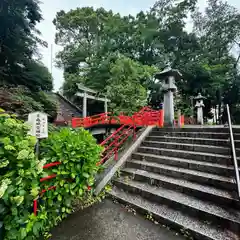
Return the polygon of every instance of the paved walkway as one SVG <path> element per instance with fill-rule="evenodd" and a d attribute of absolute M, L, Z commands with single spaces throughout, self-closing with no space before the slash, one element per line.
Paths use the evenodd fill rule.
<path fill-rule="evenodd" d="M 142 216 L 134 215 L 118 204 L 114 204 L 111 200 L 105 200 L 104 202 L 97 204 L 92 207 L 79 212 L 74 213 L 65 220 L 57 227 L 52 232 L 51 240 L 183 240 L 184 238 L 165 228 L 155 224 L 147 220 Z"/>

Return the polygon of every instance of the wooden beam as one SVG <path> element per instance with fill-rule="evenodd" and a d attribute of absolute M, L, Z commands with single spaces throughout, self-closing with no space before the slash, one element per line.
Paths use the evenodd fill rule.
<path fill-rule="evenodd" d="M 93 99 L 99 101 L 106 102 L 110 102 L 110 100 L 105 98 L 96 97 L 88 94 L 86 94 L 88 100 L 89 99 Z M 78 92 L 77 91 L 76 96 L 84 98 L 82 97 L 84 97 L 84 93 L 80 93 Z"/>
<path fill-rule="evenodd" d="M 83 85 L 79 83 L 77 85 L 79 90 L 85 91 L 88 92 L 97 94 L 97 91 L 94 90 L 84 86 L 85 85 Z"/>

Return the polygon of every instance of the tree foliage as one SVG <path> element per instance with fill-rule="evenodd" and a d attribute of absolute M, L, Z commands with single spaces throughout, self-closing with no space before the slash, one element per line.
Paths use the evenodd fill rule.
<path fill-rule="evenodd" d="M 141 107 L 146 106 L 147 102 L 147 87 L 150 83 L 153 74 L 155 69 L 147 66 L 142 65 L 126 57 L 122 57 L 117 59 L 115 63 L 110 65 L 110 71 L 109 69 L 110 77 L 106 81 L 105 89 L 107 97 L 111 100 L 110 104 L 110 108 L 111 112 L 117 112 L 115 113 L 124 112 L 127 114 L 132 114 L 137 111 Z"/>
<path fill-rule="evenodd" d="M 156 72 L 156 68 L 143 65 L 120 54 L 112 54 L 104 59 L 95 58 L 91 63 L 92 66 L 82 69 L 81 75 L 65 73 L 65 81 L 63 85 L 63 93 L 70 98 L 77 92 L 77 83 L 81 83 L 93 89 L 96 89 L 99 93 L 104 95 L 111 100 L 109 107 L 109 111 L 116 113 L 123 112 L 126 114 L 131 114 L 147 104 L 147 88 L 151 83 L 154 72 Z"/>
<path fill-rule="evenodd" d="M 40 22 L 42 19 L 38 0 L 21 0 L 17 1 L 13 0 L 4 0 L 0 2 L 0 20 L 1 24 L 0 31 L 0 106 L 6 110 L 18 114 L 24 120 L 30 111 L 45 111 L 50 115 L 50 119 L 54 118 L 56 114 L 56 104 L 44 93 L 42 91 L 46 92 L 53 90 L 53 80 L 51 75 L 48 70 L 39 59 L 38 52 L 38 48 L 39 44 L 46 46 L 46 43 L 40 39 L 40 33 L 36 28 L 36 24 Z"/>
<path fill-rule="evenodd" d="M 42 19 L 38 0 L 21 0 L 17 1 L 13 0 L 4 0 L 0 2 L 0 20 L 1 24 L 0 33 L 0 83 L 19 85 L 23 85 L 35 91 L 44 90 L 52 90 L 53 87 L 51 75 L 46 67 L 44 67 L 42 63 L 33 59 L 38 53 L 37 49 L 39 44 L 46 46 L 46 43 L 40 39 L 40 33 L 36 28 L 36 24 L 40 22 Z"/>
<path fill-rule="evenodd" d="M 223 0 L 209 0 L 205 10 L 201 13 L 196 6 L 197 0 L 186 0 L 180 1 L 170 0 L 159 0 L 146 12 L 141 11 L 135 16 L 123 16 L 103 9 L 79 8 L 66 12 L 62 11 L 58 13 L 54 21 L 57 30 L 56 43 L 60 44 L 65 48 L 57 55 L 58 65 L 63 68 L 66 75 L 71 74 L 78 76 L 72 84 L 79 81 L 100 91 L 111 77 L 111 73 L 108 62 L 114 62 L 118 54 L 144 65 L 153 66 L 161 70 L 168 66 L 179 69 L 183 76 L 183 81 L 176 82 L 184 106 L 191 106 L 191 98 L 200 92 L 207 97 L 208 101 L 206 115 L 212 107 L 220 107 L 224 103 L 231 103 L 232 110 L 239 102 L 239 77 L 238 64 L 240 57 L 233 54 L 233 50 L 238 47 L 240 24 L 240 12 Z M 153 81 L 144 88 L 151 91 L 151 104 L 158 104 L 161 99 L 160 89 L 161 85 Z M 186 19 L 192 15 L 193 29 L 186 31 Z M 70 83 L 67 76 L 64 86 L 66 92 L 74 87 L 66 87 Z M 132 80 L 128 78 L 129 85 Z"/>
<path fill-rule="evenodd" d="M 34 60 L 30 60 L 25 66 L 25 68 L 23 72 L 22 73 L 22 84 L 33 90 L 38 91 L 42 90 L 43 91 L 51 91 L 53 88 L 53 81 L 52 76 L 47 67 L 43 65 L 43 63 L 39 61 Z M 20 81 L 19 85 L 21 83 Z"/>
<path fill-rule="evenodd" d="M 57 114 L 57 105 L 56 101 L 51 94 L 47 94 L 43 92 L 32 92 L 27 88 L 23 86 L 18 86 L 18 87 L 6 85 L 1 87 L 0 88 L 0 108 L 4 109 L 9 113 L 13 113 L 17 115 L 21 119 L 26 120 L 30 112 L 38 111 L 45 112 L 49 115 L 49 120 L 52 121 L 54 120 Z"/>

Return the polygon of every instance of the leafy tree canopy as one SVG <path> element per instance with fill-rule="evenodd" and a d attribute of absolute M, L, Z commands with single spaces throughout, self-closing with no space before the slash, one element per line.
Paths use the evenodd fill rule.
<path fill-rule="evenodd" d="M 179 69 L 183 76 L 183 80 L 176 83 L 184 106 L 188 108 L 192 105 L 190 98 L 200 92 L 208 98 L 208 112 L 212 106 L 221 108 L 223 103 L 230 103 L 233 110 L 239 102 L 239 77 L 238 64 L 240 57 L 232 54 L 232 50 L 236 48 L 240 33 L 240 12 L 223 0 L 208 0 L 208 4 L 204 12 L 200 12 L 196 6 L 197 0 L 186 0 L 180 1 L 170 0 L 158 0 L 147 12 L 140 12 L 135 16 L 123 16 L 101 8 L 95 10 L 89 7 L 75 9 L 68 12 L 60 11 L 53 20 L 57 30 L 56 37 L 56 43 L 63 46 L 63 50 L 58 53 L 57 58 L 58 66 L 64 69 L 66 80 L 63 87 L 65 92 L 74 92 L 72 85 L 79 81 L 100 91 L 107 85 L 109 80 L 114 81 L 112 69 L 110 62 L 122 67 L 122 71 L 118 70 L 120 80 L 128 70 L 123 58 L 134 61 L 133 67 L 140 66 L 144 69 L 148 66 L 161 70 L 168 66 Z M 160 93 L 161 85 L 151 79 L 151 83 L 147 85 L 141 84 L 146 90 L 151 92 L 151 104 L 155 104 L 160 101 L 162 97 Z M 194 28 L 190 31 L 186 31 L 186 18 L 191 15 Z M 127 79 L 129 84 L 134 82 L 134 74 Z M 69 82 L 69 74 L 78 76 Z M 120 53 L 122 64 L 117 57 Z M 117 82 L 121 88 L 122 81 Z"/>
<path fill-rule="evenodd" d="M 26 119 L 27 115 L 33 111 L 43 111 L 49 114 L 49 117 L 52 121 L 56 114 L 56 104 L 46 92 L 53 90 L 53 80 L 51 75 L 47 69 L 40 60 L 36 60 L 38 57 L 38 48 L 39 44 L 46 46 L 46 43 L 40 39 L 40 33 L 36 28 L 36 24 L 40 22 L 42 19 L 38 0 L 2 0 L 0 3 L 0 20 L 1 24 L 0 31 L 0 106 L 9 112 L 14 112 L 22 119 Z"/>
<path fill-rule="evenodd" d="M 136 111 L 141 107 L 147 104 L 147 88 L 151 83 L 153 74 L 156 72 L 156 68 L 143 65 L 131 59 L 119 54 L 113 54 L 101 61 L 97 58 L 92 62 L 91 67 L 87 67 L 83 69 L 80 75 L 67 73 L 65 75 L 65 81 L 63 87 L 63 91 L 66 96 L 70 98 L 76 93 L 77 89 L 76 83 L 81 83 L 93 89 L 96 89 L 100 93 L 104 95 L 111 100 L 110 107 L 110 111 L 117 113 L 124 112 L 130 114 Z"/>
<path fill-rule="evenodd" d="M 17 0 L 19 1 L 11 0 L 0 1 L 0 20 L 1 24 L 0 33 L 0 82 L 5 84 L 24 85 L 34 91 L 45 90 L 52 90 L 52 78 L 47 68 L 42 65 L 44 64 L 32 59 L 38 54 L 37 49 L 39 44 L 46 46 L 46 43 L 39 38 L 40 33 L 36 28 L 36 24 L 40 22 L 42 19 L 38 0 Z"/>

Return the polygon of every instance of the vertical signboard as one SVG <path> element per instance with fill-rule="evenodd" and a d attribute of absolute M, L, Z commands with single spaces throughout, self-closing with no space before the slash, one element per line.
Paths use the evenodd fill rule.
<path fill-rule="evenodd" d="M 31 129 L 29 133 L 30 135 L 35 136 L 39 139 L 46 138 L 48 137 L 48 119 L 47 114 L 39 112 L 33 112 L 28 115 L 28 122 L 31 126 Z"/>

